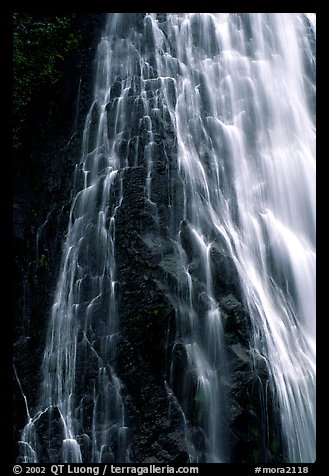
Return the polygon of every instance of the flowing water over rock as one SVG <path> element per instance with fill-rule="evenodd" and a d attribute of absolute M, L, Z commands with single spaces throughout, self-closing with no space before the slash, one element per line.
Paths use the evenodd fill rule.
<path fill-rule="evenodd" d="M 175 424 L 181 428 L 179 444 L 190 462 L 235 462 L 234 428 L 243 427 L 244 407 L 250 403 L 249 420 L 256 411 L 260 423 L 252 428 L 261 449 L 254 457 L 254 461 L 273 461 L 273 455 L 289 462 L 314 462 L 315 456 L 315 19 L 315 14 L 259 13 L 123 14 L 111 13 L 108 18 L 97 52 L 93 101 L 85 122 L 80 163 L 75 170 L 75 193 L 49 325 L 42 370 L 43 379 L 38 412 L 30 417 L 21 437 L 21 460 L 27 462 L 136 462 L 127 410 L 129 403 L 129 380 L 118 363 L 122 336 L 131 333 L 139 308 L 127 314 L 130 289 L 124 261 L 137 240 L 144 254 L 134 281 L 137 289 L 147 283 L 142 300 L 152 299 L 152 292 L 161 293 L 171 311 L 162 342 L 166 358 L 159 372 L 168 427 Z M 240 388 L 255 390 L 242 397 L 238 380 L 250 376 L 252 383 Z M 153 309 L 153 321 L 162 318 L 162 306 Z M 146 327 L 138 332 L 152 332 Z"/>

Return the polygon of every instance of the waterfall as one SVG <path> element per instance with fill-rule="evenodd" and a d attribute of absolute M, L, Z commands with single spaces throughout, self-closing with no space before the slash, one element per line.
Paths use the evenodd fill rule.
<path fill-rule="evenodd" d="M 125 197 L 128 170 L 144 169 L 144 205 L 153 218 L 143 231 L 145 244 L 161 237 L 171 243 L 171 257 L 162 256 L 160 266 L 163 271 L 160 285 L 175 309 L 175 334 L 167 355 L 167 372 L 164 377 L 168 396 L 168 420 L 170 425 L 170 405 L 179 406 L 184 421 L 186 449 L 190 462 L 230 462 L 230 425 L 228 403 L 231 367 L 228 360 L 227 316 L 223 303 L 230 295 L 220 285 L 226 270 L 219 265 L 228 262 L 238 277 L 233 287 L 250 322 L 250 337 L 245 355 L 257 366 L 261 360 L 268 376 L 260 385 L 263 401 L 264 439 L 268 431 L 268 415 L 271 404 L 279 412 L 284 462 L 315 462 L 315 41 L 315 14 L 283 13 L 240 13 L 140 14 L 109 13 L 97 51 L 93 99 L 84 127 L 80 162 L 74 175 L 75 191 L 55 295 L 49 321 L 38 410 L 30 418 L 21 436 L 21 461 L 38 463 L 41 443 L 35 436 L 41 424 L 54 446 L 48 453 L 48 462 L 131 462 L 129 428 L 127 421 L 124 385 L 116 367 L 117 345 L 120 335 L 119 272 L 117 258 L 117 219 Z M 160 150 L 167 160 L 165 179 L 166 207 L 156 184 Z"/>

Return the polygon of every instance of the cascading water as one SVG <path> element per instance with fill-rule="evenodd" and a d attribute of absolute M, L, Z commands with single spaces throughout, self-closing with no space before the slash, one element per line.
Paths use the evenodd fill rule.
<path fill-rule="evenodd" d="M 169 368 L 166 383 L 168 394 L 180 406 L 186 429 L 186 446 L 191 462 L 230 462 L 225 397 L 229 368 L 226 364 L 224 319 L 215 280 L 222 270 L 214 267 L 213 253 L 219 250 L 230 258 L 238 273 L 243 303 L 251 321 L 250 354 L 264 362 L 269 374 L 264 394 L 273 395 L 279 409 L 285 461 L 313 463 L 315 456 L 315 115 L 313 107 L 315 99 L 315 14 L 278 13 L 222 14 L 193 13 L 189 14 L 110 14 L 98 50 L 94 97 L 84 128 L 81 164 L 77 167 L 76 183 L 83 182 L 73 201 L 43 362 L 43 379 L 38 412 L 29 421 L 22 434 L 22 459 L 26 462 L 39 462 L 35 430 L 38 420 L 46 417 L 59 436 L 58 451 L 62 462 L 129 462 L 129 438 L 121 383 L 116 372 L 116 346 L 120 325 L 117 297 L 116 219 L 124 196 L 123 178 L 129 168 L 145 168 L 144 200 L 153 215 L 153 232 L 165 235 L 171 241 L 179 282 L 173 286 L 168 282 L 168 295 L 176 309 L 176 334 L 171 355 L 167 356 Z M 168 169 L 168 181 L 177 180 L 181 196 L 171 189 L 166 224 L 162 227 L 154 185 L 159 133 L 167 142 L 166 127 L 170 123 L 177 142 L 176 165 Z M 186 356 L 186 376 L 175 382 L 178 352 Z M 92 362 L 89 370 L 81 376 L 77 371 L 83 360 Z M 202 443 L 196 451 L 194 432 Z M 49 462 L 60 458 L 49 454 Z M 85 395 L 79 402 L 76 395 Z"/>
<path fill-rule="evenodd" d="M 125 424 L 123 404 L 120 394 L 120 383 L 110 363 L 114 361 L 115 345 L 118 328 L 116 303 L 115 258 L 115 210 L 122 197 L 112 197 L 112 185 L 117 173 L 119 164 L 115 153 L 116 139 L 108 140 L 106 110 L 112 77 L 111 73 L 113 66 L 108 48 L 108 40 L 105 36 L 98 46 L 97 69 L 93 102 L 87 116 L 83 135 L 82 156 L 76 175 L 82 176 L 84 188 L 77 193 L 72 204 L 69 228 L 64 246 L 61 268 L 51 316 L 43 365 L 43 379 L 40 402 L 40 411 L 29 422 L 23 433 L 23 447 L 24 459 L 29 462 L 38 462 L 34 426 L 44 413 L 49 413 L 49 423 L 54 418 L 54 411 L 59 420 L 62 437 L 60 456 L 62 462 L 85 462 L 81 450 L 82 446 L 90 462 L 101 462 L 109 460 L 124 462 L 128 460 L 126 441 L 127 428 Z M 91 402 L 76 402 L 77 385 L 91 385 L 86 380 L 86 376 L 77 374 L 77 360 L 94 359 L 95 368 L 92 383 L 93 387 L 88 389 L 88 400 L 92 396 Z M 86 405 L 92 408 L 92 419 L 86 424 L 84 414 Z M 95 335 L 95 320 L 99 328 L 101 323 L 102 335 Z M 74 177 L 77 183 L 80 177 Z M 53 461 L 51 453 L 48 458 Z"/>
<path fill-rule="evenodd" d="M 170 38 L 174 37 L 182 74 L 177 76 L 177 103 L 175 111 L 179 148 L 178 159 L 184 184 L 185 212 L 196 238 L 204 268 L 207 295 L 211 302 L 205 321 L 205 339 L 196 338 L 189 346 L 188 355 L 198 370 L 198 384 L 209 412 L 209 421 L 206 425 L 209 441 L 210 461 L 221 461 L 220 427 L 216 413 L 220 403 L 219 376 L 215 371 L 220 361 L 222 335 L 220 317 L 211 289 L 208 254 L 212 240 L 220 237 L 238 269 L 243 295 L 253 323 L 253 349 L 265 358 L 270 372 L 271 382 L 278 396 L 288 460 L 292 462 L 311 462 L 315 460 L 315 221 L 315 143 L 314 118 L 308 104 L 314 104 L 314 59 L 309 45 L 314 33 L 315 20 L 313 15 L 305 16 L 294 14 L 193 14 L 173 19 Z M 169 60 L 165 54 L 160 57 L 164 75 L 170 75 Z M 192 336 L 198 326 L 190 323 Z"/>

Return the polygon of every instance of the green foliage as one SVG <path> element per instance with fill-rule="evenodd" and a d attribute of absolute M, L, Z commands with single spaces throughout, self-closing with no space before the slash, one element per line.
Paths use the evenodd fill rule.
<path fill-rule="evenodd" d="M 198 392 L 194 397 L 195 407 L 195 413 L 196 423 L 201 426 L 203 422 L 205 417 L 207 405 L 206 406 L 206 401 L 205 396 L 202 392 Z"/>
<path fill-rule="evenodd" d="M 43 15 L 39 14 L 13 13 L 13 109 L 14 117 L 13 146 L 17 149 L 20 145 L 21 130 L 28 116 L 28 108 L 33 106 L 33 101 L 41 91 L 51 90 L 63 76 L 65 60 L 70 53 L 78 48 L 82 33 L 74 30 L 74 14 L 61 16 L 50 14 Z"/>
<path fill-rule="evenodd" d="M 254 426 L 251 427 L 251 434 L 252 432 L 253 436 L 258 437 L 260 436 L 260 431 L 258 427 Z"/>
<path fill-rule="evenodd" d="M 272 453 L 277 454 L 280 448 L 280 446 L 279 441 L 275 438 L 274 437 L 270 443 L 270 449 Z"/>
<path fill-rule="evenodd" d="M 40 267 L 44 268 L 48 268 L 48 264 L 47 259 L 45 254 L 41 254 L 40 259 L 40 263 L 39 261 Z"/>
<path fill-rule="evenodd" d="M 260 463 L 261 458 L 260 457 L 260 450 L 258 449 L 253 449 L 252 456 L 252 462 L 256 464 L 259 463 Z"/>

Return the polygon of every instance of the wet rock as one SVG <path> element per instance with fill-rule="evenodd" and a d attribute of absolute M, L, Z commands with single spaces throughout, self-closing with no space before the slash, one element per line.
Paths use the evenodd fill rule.
<path fill-rule="evenodd" d="M 63 459 L 62 451 L 62 447 L 65 436 L 65 431 L 62 418 L 57 407 L 50 407 L 43 413 L 42 413 L 35 423 L 35 429 L 38 441 L 38 449 L 39 461 L 40 463 L 51 462 L 57 462 Z"/>
<path fill-rule="evenodd" d="M 189 220 L 183 220 L 183 185 L 178 173 L 177 138 L 169 111 L 176 106 L 176 85 L 174 79 L 157 77 L 152 19 L 141 13 L 122 18 L 117 27 L 117 39 L 123 39 L 132 26 L 144 36 L 146 61 L 141 81 L 137 56 L 133 59 L 130 89 L 126 98 L 127 126 L 121 124 L 120 139 L 113 145 L 121 165 L 106 205 L 115 203 L 116 303 L 115 316 L 120 324 L 119 331 L 111 343 L 111 352 L 107 347 L 109 311 L 108 306 L 112 277 L 104 276 L 101 294 L 97 283 L 105 268 L 99 266 L 101 256 L 106 254 L 89 229 L 89 244 L 79 255 L 80 266 L 88 262 L 90 271 L 80 279 L 78 310 L 75 400 L 75 417 L 79 423 L 77 439 L 84 461 L 90 461 L 94 419 L 101 420 L 102 416 L 94 397 L 100 367 L 107 378 L 109 391 L 115 392 L 110 366 L 122 384 L 120 391 L 125 410 L 130 454 L 133 462 L 188 464 L 190 455 L 203 463 L 206 458 L 206 437 L 199 422 L 204 418 L 204 410 L 197 398 L 198 379 L 195 364 L 190 364 L 184 335 L 180 340 L 181 322 L 177 322 L 177 309 L 189 316 L 191 301 L 198 314 L 197 334 L 203 335 L 203 320 L 211 306 L 218 306 L 223 325 L 223 343 L 228 373 L 221 379 L 225 394 L 223 409 L 232 462 L 280 462 L 281 452 L 280 427 L 275 398 L 266 394 L 268 399 L 264 405 L 265 392 L 270 377 L 266 360 L 252 349 L 252 324 L 241 298 L 239 278 L 234 262 L 218 241 L 213 240 L 210 252 L 210 263 L 213 291 L 211 299 L 205 285 L 203 259 Z M 68 131 L 57 137 L 55 130 L 47 137 L 51 146 L 16 171 L 18 177 L 15 206 L 15 294 L 20 296 L 15 305 L 15 365 L 30 408 L 35 410 L 41 377 L 40 370 L 45 341 L 47 322 L 56 284 L 63 241 L 67 230 L 72 192 L 72 173 L 80 158 L 82 128 L 91 99 L 92 66 L 82 81 L 81 102 L 77 118 L 79 127 L 70 143 Z M 63 423 L 57 407 L 51 407 L 35 422 L 40 462 L 62 462 Z M 112 86 L 106 111 L 109 141 L 113 140 L 116 129 L 119 100 L 125 79 L 118 76 Z M 192 41 L 209 56 L 217 54 L 215 47 L 202 41 L 203 28 L 208 27 L 216 34 L 213 23 L 196 13 L 191 19 Z M 120 453 L 117 425 L 108 429 L 112 444 L 103 446 L 102 462 L 112 463 L 124 458 Z M 17 381 L 15 391 L 16 442 L 26 421 L 24 401 Z M 206 81 L 200 77 L 199 93 L 203 113 L 210 114 L 212 106 Z M 91 65 L 97 34 L 84 53 L 83 62 Z M 146 181 L 150 156 L 153 162 L 150 178 L 150 196 L 146 198 Z M 95 144 L 97 116 L 94 112 L 89 148 Z M 100 159 L 99 174 L 104 173 L 108 159 L 104 154 Z M 63 110 L 63 116 L 72 116 L 73 98 Z M 38 149 L 40 138 L 34 136 L 29 149 Z M 82 66 L 76 66 L 71 78 L 85 73 Z M 157 14 L 165 32 L 167 14 Z M 193 284 L 193 296 L 189 295 L 187 273 Z M 269 425 L 263 426 L 265 410 Z M 186 298 L 186 307 L 182 305 L 180 295 Z M 55 203 L 49 216 L 49 203 Z M 50 363 L 50 372 L 54 372 L 55 364 Z M 30 181 L 36 186 L 34 192 L 30 188 Z M 178 256 L 183 256 L 185 270 Z M 25 164 L 22 155 L 18 164 Z M 168 101 L 165 105 L 163 87 Z M 84 185 L 78 179 L 76 187 Z M 34 174 L 41 180 L 37 185 Z M 178 243 L 172 238 L 179 235 Z"/>

